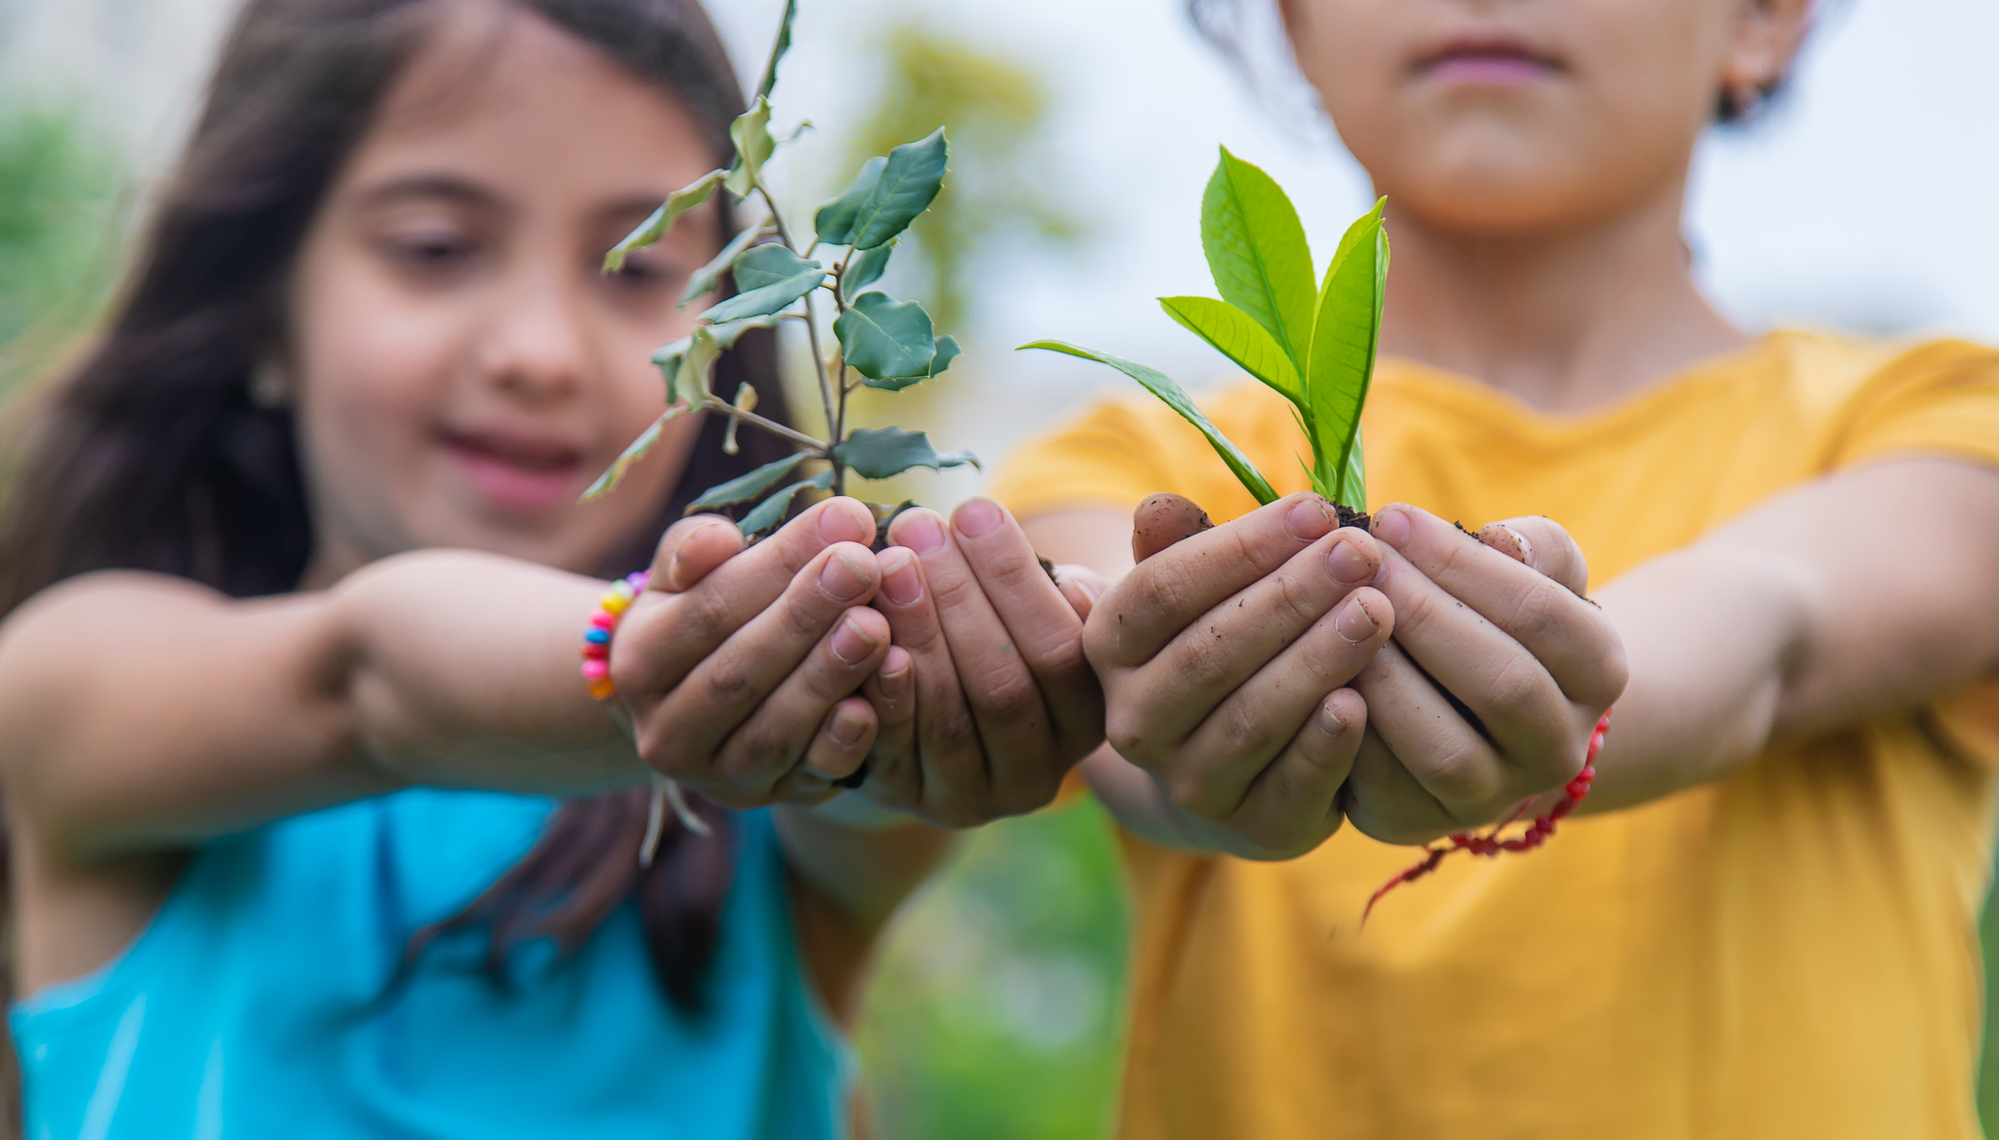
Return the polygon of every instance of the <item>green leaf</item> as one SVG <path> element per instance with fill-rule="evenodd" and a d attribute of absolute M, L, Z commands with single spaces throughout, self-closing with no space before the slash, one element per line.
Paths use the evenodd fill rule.
<path fill-rule="evenodd" d="M 933 378 L 947 370 L 952 362 L 961 354 L 962 350 L 955 337 L 947 334 L 936 338 L 934 344 L 934 356 L 928 375 Z"/>
<path fill-rule="evenodd" d="M 652 360 L 660 369 L 667 384 L 669 403 L 685 403 L 696 408 L 703 403 L 709 391 L 709 376 L 722 348 L 711 328 L 703 326 L 687 337 L 663 347 L 653 354 Z"/>
<path fill-rule="evenodd" d="M 864 163 L 847 190 L 838 198 L 821 206 L 815 215 L 814 224 L 818 241 L 823 244 L 840 245 L 845 244 L 852 231 L 856 217 L 873 192 L 888 161 L 886 157 L 877 156 Z"/>
<path fill-rule="evenodd" d="M 767 314 L 708 326 L 706 330 L 715 340 L 718 347 L 722 349 L 733 347 L 743 334 L 753 329 L 777 327 L 782 318 L 777 314 Z"/>
<path fill-rule="evenodd" d="M 731 124 L 730 135 L 736 147 L 736 157 L 724 180 L 725 185 L 737 199 L 747 198 L 753 189 L 760 185 L 761 167 L 770 159 L 776 148 L 776 142 L 769 129 L 771 110 L 767 97 L 759 95 L 752 107 Z"/>
<path fill-rule="evenodd" d="M 824 280 L 827 272 L 822 268 L 811 268 L 796 275 L 739 294 L 716 304 L 701 315 L 713 322 L 720 324 L 777 313 L 807 294 Z"/>
<path fill-rule="evenodd" d="M 797 9 L 797 0 L 787 0 L 778 31 L 758 89 L 759 97 L 767 99 L 772 93 L 776 84 L 779 64 L 790 49 L 792 42 L 792 31 Z"/>
<path fill-rule="evenodd" d="M 862 290 L 879 280 L 886 268 L 896 245 L 891 241 L 860 253 L 849 262 L 841 278 L 842 300 L 850 300 Z"/>
<path fill-rule="evenodd" d="M 738 259 L 769 232 L 766 226 L 758 225 L 745 228 L 734 237 L 715 258 L 691 275 L 679 306 L 683 310 L 692 302 L 712 292 L 722 274 L 729 271 Z"/>
<path fill-rule="evenodd" d="M 934 339 L 934 356 L 928 372 L 922 375 L 877 380 L 864 378 L 862 383 L 869 388 L 890 391 L 900 391 L 934 377 L 947 370 L 952 362 L 962 351 L 955 337 L 945 335 Z"/>
<path fill-rule="evenodd" d="M 1240 160 L 1225 149 L 1203 196 L 1201 228 L 1203 247 L 1221 297 L 1250 316 L 1270 334 L 1301 375 L 1305 372 L 1317 294 L 1309 246 L 1294 206 L 1280 187 L 1263 170 Z"/>
<path fill-rule="evenodd" d="M 878 291 L 863 294 L 835 321 L 834 330 L 842 346 L 844 361 L 870 380 L 922 379 L 929 376 L 936 349 L 931 317 L 917 302 L 899 302 Z"/>
<path fill-rule="evenodd" d="M 1160 298 L 1161 305 L 1173 319 L 1203 339 L 1238 365 L 1297 405 L 1305 404 L 1305 390 L 1298 371 L 1284 350 L 1266 330 L 1240 309 L 1225 302 L 1203 297 Z"/>
<path fill-rule="evenodd" d="M 848 438 L 833 449 L 834 457 L 864 479 L 886 479 L 916 467 L 938 469 L 965 465 L 980 466 L 977 458 L 968 452 L 936 453 L 923 431 L 910 432 L 896 426 L 878 429 L 860 429 L 849 433 Z"/>
<path fill-rule="evenodd" d="M 1109 365 L 1137 381 L 1198 429 L 1242 484 L 1263 504 L 1274 501 L 1278 496 L 1248 457 L 1213 424 L 1170 377 L 1145 365 L 1059 341 L 1045 340 L 1020 346 L 1020 350 L 1040 349 L 1063 353 Z"/>
<path fill-rule="evenodd" d="M 823 275 L 826 269 L 820 263 L 800 258 L 784 245 L 773 243 L 755 247 L 744 254 L 735 265 L 735 282 L 740 291 L 747 292 L 784 281 L 817 270 Z"/>
<path fill-rule="evenodd" d="M 854 191 L 821 211 L 818 227 L 820 241 L 861 250 L 873 249 L 897 237 L 924 212 L 939 193 L 948 167 L 949 150 L 943 127 L 923 139 L 893 148 L 863 198 L 847 206 Z"/>
<path fill-rule="evenodd" d="M 687 505 L 686 514 L 749 501 L 757 498 L 796 468 L 801 463 L 811 457 L 810 453 L 801 451 L 774 462 L 763 465 L 744 475 L 709 488 Z"/>
<path fill-rule="evenodd" d="M 672 193 L 645 221 L 619 242 L 606 254 L 602 268 L 605 273 L 621 271 L 629 253 L 653 244 L 665 236 L 680 216 L 704 204 L 712 194 L 717 184 L 724 180 L 728 172 L 715 169 L 695 182 Z"/>
<path fill-rule="evenodd" d="M 630 467 L 645 455 L 656 444 L 666 423 L 692 410 L 692 405 L 676 404 L 659 417 L 631 444 L 620 454 L 609 468 L 583 492 L 582 499 L 588 501 L 606 494 L 615 488 Z"/>
<path fill-rule="evenodd" d="M 801 481 L 790 484 L 770 496 L 738 522 L 739 529 L 746 536 L 752 536 L 772 528 L 782 521 L 794 498 L 805 489 L 827 490 L 832 486 L 833 474 L 828 470 Z"/>
<path fill-rule="evenodd" d="M 1305 378 L 1308 401 L 1307 419 L 1315 452 L 1314 481 L 1334 488 L 1333 500 L 1356 510 L 1366 510 L 1364 478 L 1351 478 L 1349 467 L 1378 350 L 1379 332 L 1389 252 L 1382 221 L 1385 199 L 1348 229 L 1326 274 L 1314 326 Z"/>

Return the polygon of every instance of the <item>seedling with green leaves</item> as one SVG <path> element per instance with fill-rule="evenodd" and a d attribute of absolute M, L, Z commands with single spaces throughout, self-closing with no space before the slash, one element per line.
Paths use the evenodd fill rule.
<path fill-rule="evenodd" d="M 887 479 L 917 467 L 938 469 L 978 463 L 969 452 L 937 453 L 923 432 L 894 427 L 846 430 L 848 397 L 861 386 L 897 392 L 944 373 L 961 351 L 954 337 L 937 334 L 924 307 L 871 288 L 882 276 L 899 238 L 941 192 L 950 154 L 943 129 L 866 162 L 844 193 L 815 212 L 813 240 L 801 247 L 765 179 L 766 167 L 781 144 L 770 128 L 770 101 L 780 62 L 789 49 L 797 2 L 788 0 L 754 104 L 731 125 L 735 161 L 676 192 L 605 257 L 606 271 L 619 270 L 628 255 L 665 237 L 677 219 L 707 202 L 719 186 L 739 200 L 760 199 L 767 217 L 743 229 L 714 259 L 690 277 L 682 306 L 711 294 L 724 274 L 732 274 L 738 292 L 706 309 L 695 332 L 653 354 L 667 386 L 667 409 L 584 494 L 587 499 L 606 493 L 656 443 L 666 422 L 704 411 L 729 417 L 724 448 L 733 454 L 739 424 L 778 434 L 800 448 L 793 454 L 701 492 L 688 511 L 749 507 L 737 525 L 752 536 L 782 523 L 796 496 L 809 489 L 844 494 L 849 473 L 870 480 Z M 828 433 L 824 439 L 756 414 L 754 389 L 745 385 L 729 400 L 712 391 L 713 365 L 747 330 L 774 327 L 787 320 L 801 322 L 807 332 Z M 822 349 L 816 302 L 823 291 L 833 308 L 838 353 L 829 358 Z M 802 469 L 824 462 L 825 468 L 800 479 Z"/>
<path fill-rule="evenodd" d="M 1334 503 L 1349 517 L 1367 513 L 1367 494 L 1360 422 L 1376 358 L 1389 249 L 1382 223 L 1384 199 L 1346 231 L 1318 288 L 1306 235 L 1292 202 L 1265 172 L 1224 150 L 1203 197 L 1201 228 L 1204 251 L 1221 298 L 1162 297 L 1166 313 L 1288 400 L 1313 452 L 1306 466 L 1312 489 Z M 1170 377 L 1142 364 L 1059 341 L 1040 341 L 1021 347 L 1057 351 L 1107 364 L 1133 378 L 1200 430 L 1240 482 L 1263 504 L 1279 497 L 1252 461 L 1209 420 Z"/>

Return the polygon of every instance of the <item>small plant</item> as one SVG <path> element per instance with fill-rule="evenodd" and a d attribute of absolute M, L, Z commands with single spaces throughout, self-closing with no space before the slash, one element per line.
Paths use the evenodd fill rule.
<path fill-rule="evenodd" d="M 1170 316 L 1287 399 L 1313 453 L 1305 465 L 1313 490 L 1340 507 L 1343 524 L 1367 513 L 1367 495 L 1360 421 L 1376 359 L 1389 248 L 1382 222 L 1384 199 L 1346 231 L 1318 288 L 1306 235 L 1289 197 L 1265 172 L 1224 150 L 1203 197 L 1201 228 L 1204 251 L 1221 298 L 1167 297 L 1160 302 Z M 1057 351 L 1111 365 L 1133 378 L 1200 430 L 1242 484 L 1263 504 L 1279 497 L 1248 457 L 1214 426 L 1170 377 L 1144 365 L 1059 341 L 1038 341 L 1021 348 Z"/>
<path fill-rule="evenodd" d="M 961 351 L 954 337 L 937 334 L 923 306 L 869 289 L 885 271 L 899 238 L 940 193 L 950 160 L 944 129 L 866 161 L 844 193 L 815 212 L 812 242 L 799 245 L 763 175 L 780 142 L 770 129 L 770 102 L 780 62 L 790 47 L 797 2 L 788 0 L 755 101 L 732 125 L 735 160 L 671 195 L 650 217 L 606 254 L 605 271 L 617 271 L 630 253 L 662 239 L 679 217 L 707 202 L 719 186 L 741 201 L 759 198 L 768 216 L 744 229 L 689 281 L 682 307 L 713 292 L 723 275 L 732 274 L 738 292 L 706 309 L 694 333 L 654 353 L 667 387 L 668 408 L 585 493 L 586 500 L 611 491 L 628 468 L 655 445 L 666 422 L 703 410 L 729 417 L 724 449 L 734 454 L 737 426 L 747 424 L 793 441 L 799 451 L 704 491 L 689 504 L 688 512 L 749 506 L 737 525 L 751 537 L 782 523 L 797 495 L 811 489 L 845 495 L 847 475 L 883 480 L 913 469 L 978 465 L 970 452 L 937 453 L 923 432 L 892 428 L 846 430 L 847 398 L 861 386 L 898 392 L 943 373 Z M 828 433 L 824 439 L 755 414 L 755 390 L 745 385 L 727 401 L 711 390 L 715 361 L 750 329 L 774 327 L 788 319 L 805 324 Z M 833 307 L 837 355 L 823 352 L 815 300 L 823 290 Z M 828 466 L 807 478 L 795 478 L 801 468 L 820 461 Z M 893 508 L 870 504 L 883 519 Z M 823 248 L 838 253 L 815 261 Z"/>

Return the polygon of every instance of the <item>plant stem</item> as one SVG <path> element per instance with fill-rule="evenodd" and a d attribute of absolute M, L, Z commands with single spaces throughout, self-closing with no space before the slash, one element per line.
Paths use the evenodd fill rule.
<path fill-rule="evenodd" d="M 831 459 L 831 447 L 827 442 L 752 412 L 742 410 L 710 393 L 704 401 L 703 409 L 721 414 L 732 415 L 763 429 L 803 445 L 822 458 Z"/>
<path fill-rule="evenodd" d="M 816 378 L 822 399 L 822 407 L 831 437 L 831 444 L 813 440 L 812 444 L 831 460 L 832 449 L 842 438 L 836 426 L 838 419 L 820 341 L 812 295 L 808 293 L 805 298 L 805 321 Z M 764 201 L 780 239 L 794 254 L 798 252 L 780 208 L 767 188 L 758 179 L 755 188 Z M 844 486 L 844 466 L 835 458 L 833 464 L 835 494 L 841 493 Z M 796 437 L 803 433 L 789 433 Z"/>

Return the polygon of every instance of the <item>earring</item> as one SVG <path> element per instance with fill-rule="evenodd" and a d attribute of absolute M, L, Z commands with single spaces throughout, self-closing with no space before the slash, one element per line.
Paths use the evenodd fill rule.
<path fill-rule="evenodd" d="M 254 366 L 247 383 L 248 396 L 254 406 L 268 410 L 275 410 L 289 407 L 293 399 L 289 377 L 283 365 L 274 358 L 266 357 L 260 359 Z"/>

